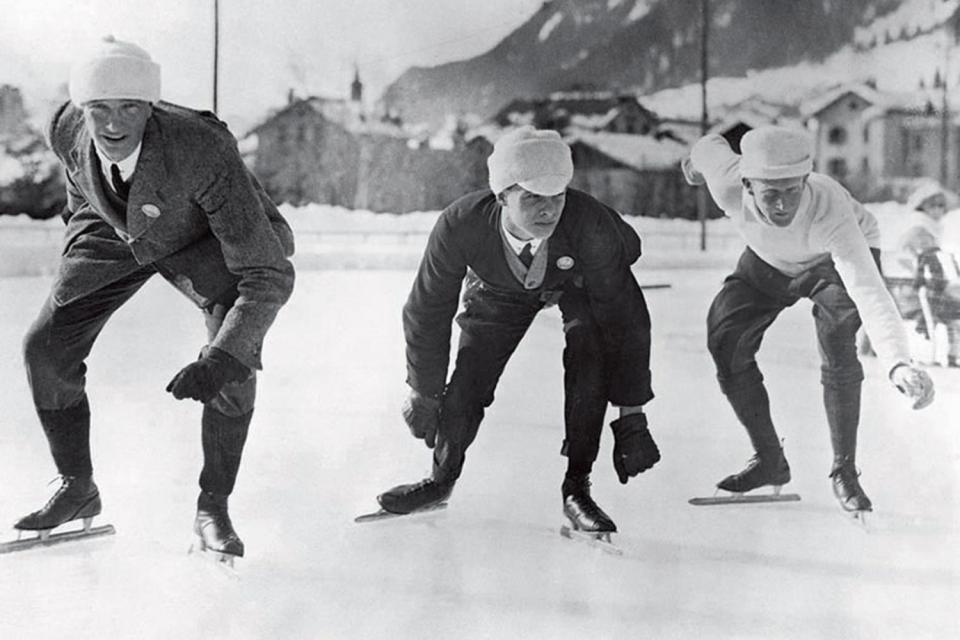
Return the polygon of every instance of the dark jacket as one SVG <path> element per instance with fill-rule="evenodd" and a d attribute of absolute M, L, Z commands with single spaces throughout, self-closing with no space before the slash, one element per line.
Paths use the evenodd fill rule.
<path fill-rule="evenodd" d="M 646 364 L 649 360 L 649 317 L 641 291 L 629 268 L 641 254 L 640 239 L 615 211 L 585 193 L 569 188 L 559 223 L 549 239 L 547 269 L 541 288 L 527 291 L 508 266 L 500 228 L 501 208 L 490 191 L 477 192 L 460 198 L 443 211 L 433 229 L 403 313 L 407 350 L 408 384 L 418 391 L 432 396 L 442 391 L 446 382 L 453 317 L 457 310 L 462 283 L 469 269 L 486 288 L 547 301 L 575 289 L 586 293 L 594 321 L 600 326 L 608 362 L 609 402 L 621 405 L 640 404 L 648 399 L 649 373 Z"/>
<path fill-rule="evenodd" d="M 145 266 L 152 266 L 201 308 L 237 297 L 213 343 L 252 368 L 260 368 L 262 341 L 279 308 L 289 299 L 294 281 L 294 269 L 288 258 L 293 252 L 293 235 L 288 225 L 239 156 L 235 138 L 213 114 L 159 102 L 147 122 L 125 213 L 115 209 L 106 196 L 93 144 L 80 109 L 68 102 L 55 112 L 47 131 L 49 143 L 65 168 L 68 202 L 64 216 L 67 226 L 62 260 L 52 296 L 57 304 L 66 305 Z"/>

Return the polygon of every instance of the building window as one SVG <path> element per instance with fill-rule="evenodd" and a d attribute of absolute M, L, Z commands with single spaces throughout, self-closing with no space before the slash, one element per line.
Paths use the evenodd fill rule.
<path fill-rule="evenodd" d="M 835 178 L 842 179 L 846 177 L 848 171 L 846 160 L 842 158 L 832 158 L 827 163 L 828 174 Z"/>
<path fill-rule="evenodd" d="M 922 135 L 918 133 L 914 137 L 914 149 L 918 151 L 922 150 L 924 146 L 924 140 Z"/>
<path fill-rule="evenodd" d="M 863 142 L 865 143 L 869 142 L 869 126 L 864 126 L 863 131 Z"/>
<path fill-rule="evenodd" d="M 870 172 L 870 166 L 868 157 L 862 157 L 861 168 L 862 173 L 866 174 Z"/>
<path fill-rule="evenodd" d="M 828 134 L 828 142 L 837 145 L 841 145 L 845 143 L 847 136 L 846 129 L 840 126 L 834 126 L 829 129 Z"/>

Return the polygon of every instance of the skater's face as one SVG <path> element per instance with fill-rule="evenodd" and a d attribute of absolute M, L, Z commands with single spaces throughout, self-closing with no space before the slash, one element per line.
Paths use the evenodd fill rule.
<path fill-rule="evenodd" d="M 87 102 L 82 107 L 86 127 L 99 150 L 112 161 L 119 162 L 131 155 L 141 142 L 147 121 L 152 113 L 152 105 L 144 100 L 107 99 Z"/>
<path fill-rule="evenodd" d="M 919 208 L 919 209 L 932 218 L 937 220 L 944 216 L 946 212 L 947 205 L 945 196 L 942 194 L 936 194 L 923 202 Z"/>
<path fill-rule="evenodd" d="M 753 197 L 756 205 L 762 216 L 773 225 L 780 227 L 786 227 L 792 222 L 798 211 L 807 177 L 805 176 L 764 180 L 758 179 L 744 179 L 743 183 L 747 190 Z"/>
<path fill-rule="evenodd" d="M 533 193 L 516 185 L 502 192 L 497 198 L 502 208 L 505 219 L 505 228 L 520 241 L 535 238 L 547 238 L 552 234 L 558 223 L 565 204 L 566 192 L 547 196 Z"/>

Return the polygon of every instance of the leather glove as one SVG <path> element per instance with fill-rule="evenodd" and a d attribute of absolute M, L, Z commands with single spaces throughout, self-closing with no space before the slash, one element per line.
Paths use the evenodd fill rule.
<path fill-rule="evenodd" d="M 178 372 L 167 386 L 166 391 L 172 393 L 176 399 L 190 398 L 205 403 L 213 399 L 227 383 L 243 381 L 250 376 L 251 370 L 228 353 L 215 347 L 209 347 L 202 352 L 198 360 L 188 365 Z"/>
<path fill-rule="evenodd" d="M 621 483 L 626 484 L 628 479 L 652 467 L 660 458 L 660 453 L 647 427 L 647 420 L 644 413 L 635 413 L 619 418 L 611 423 L 615 440 L 613 455 L 613 464 Z"/>
<path fill-rule="evenodd" d="M 440 398 L 432 397 L 421 394 L 412 388 L 402 408 L 403 417 L 414 437 L 425 441 L 427 447 L 432 449 L 435 445 L 436 435 L 439 422 L 441 403 Z"/>
<path fill-rule="evenodd" d="M 891 382 L 905 395 L 913 400 L 913 409 L 921 409 L 931 404 L 934 398 L 935 391 L 933 382 L 929 375 L 923 370 L 901 362 L 891 370 L 890 375 Z"/>

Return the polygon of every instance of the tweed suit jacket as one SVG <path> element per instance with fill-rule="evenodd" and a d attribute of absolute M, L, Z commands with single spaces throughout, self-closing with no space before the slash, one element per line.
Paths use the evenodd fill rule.
<path fill-rule="evenodd" d="M 526 289 L 509 267 L 500 230 L 502 210 L 491 191 L 480 191 L 460 198 L 443 211 L 433 229 L 403 312 L 409 386 L 426 395 L 442 393 L 446 382 L 453 318 L 458 308 L 460 293 L 465 277 L 469 283 L 464 296 L 483 295 L 482 289 L 542 301 L 559 299 L 562 311 L 564 293 L 574 288 L 586 294 L 594 321 L 599 325 L 604 344 L 609 402 L 625 406 L 640 405 L 650 399 L 650 318 L 643 295 L 629 267 L 641 255 L 641 241 L 633 228 L 626 224 L 618 213 L 582 191 L 568 189 L 560 221 L 547 242 L 547 264 L 542 285 L 534 290 Z"/>
<path fill-rule="evenodd" d="M 60 107 L 50 121 L 47 133 L 49 144 L 64 166 L 67 194 L 65 246 L 51 297 L 62 307 L 142 268 L 153 268 L 201 308 L 235 299 L 211 345 L 226 351 L 251 368 L 261 368 L 262 342 L 278 311 L 291 295 L 295 272 L 289 259 L 294 248 L 293 232 L 240 157 L 234 137 L 215 115 L 162 102 L 155 105 L 146 125 L 125 213 L 116 211 L 106 198 L 94 146 L 79 108 L 68 102 Z"/>

